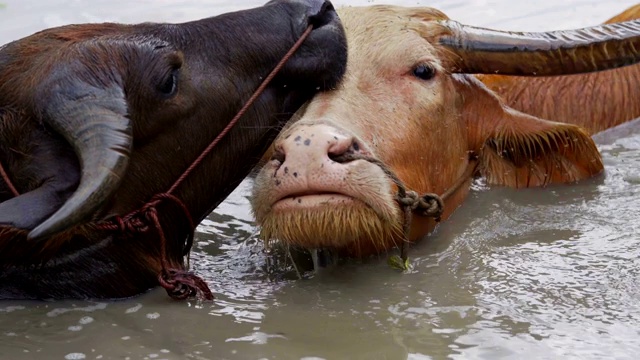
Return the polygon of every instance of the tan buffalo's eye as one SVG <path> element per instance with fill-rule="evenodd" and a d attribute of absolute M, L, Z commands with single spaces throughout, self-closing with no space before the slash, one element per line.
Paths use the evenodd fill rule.
<path fill-rule="evenodd" d="M 423 65 L 419 65 L 414 68 L 413 73 L 417 78 L 424 80 L 428 80 L 432 79 L 435 75 L 435 70 L 432 66 L 421 64 Z"/>

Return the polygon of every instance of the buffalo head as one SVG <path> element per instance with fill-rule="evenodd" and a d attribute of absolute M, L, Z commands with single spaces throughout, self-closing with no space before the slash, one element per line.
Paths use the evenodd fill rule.
<path fill-rule="evenodd" d="M 274 142 L 273 156 L 256 177 L 252 205 L 264 239 L 276 240 L 310 249 L 323 248 L 358 256 L 382 253 L 403 243 L 405 216 L 396 199 L 397 186 L 379 164 L 385 164 L 408 188 L 420 193 L 447 194 L 442 219 L 448 217 L 467 195 L 473 175 L 483 175 L 490 184 L 525 187 L 572 182 L 601 173 L 603 166 L 599 154 L 588 133 L 578 126 L 550 121 L 525 114 L 510 108 L 471 74 L 521 75 L 530 77 L 585 73 L 620 67 L 639 61 L 640 27 L 638 22 L 615 24 L 579 30 L 542 33 L 520 33 L 496 31 L 463 25 L 451 20 L 436 9 L 375 6 L 362 8 L 343 8 L 340 12 L 348 39 L 349 56 L 346 74 L 338 89 L 316 96 Z M 414 241 L 434 228 L 434 219 L 414 213 L 408 240 Z"/>
<path fill-rule="evenodd" d="M 20 195 L 14 196 L 0 180 L 0 236 L 1 261 L 8 269 L 0 274 L 0 281 L 20 296 L 129 296 L 152 286 L 157 266 L 157 237 L 146 233 L 122 243 L 117 236 L 90 230 L 92 223 L 136 209 L 155 194 L 166 190 L 227 124 L 260 83 L 311 24 L 314 30 L 241 120 L 174 194 L 184 202 L 195 221 L 200 221 L 232 191 L 253 166 L 282 125 L 298 107 L 318 91 L 333 88 L 343 75 L 346 61 L 346 45 L 343 30 L 331 3 L 324 0 L 274 0 L 261 7 L 181 24 L 95 24 L 73 25 L 45 30 L 0 47 L 0 160 Z M 170 249 L 172 261 L 182 265 L 181 243 L 186 231 L 169 208 L 162 214 L 168 238 L 178 239 Z M 92 272 L 115 277 L 125 267 L 134 270 L 136 280 L 118 290 L 98 283 L 111 280 L 92 276 Z M 77 276 L 72 288 L 54 290 L 56 271 Z M 49 263 L 37 275 L 20 267 L 43 262 L 44 252 Z M 93 269 L 86 265 L 93 261 L 110 269 Z M 31 284 L 21 293 L 21 282 Z"/>

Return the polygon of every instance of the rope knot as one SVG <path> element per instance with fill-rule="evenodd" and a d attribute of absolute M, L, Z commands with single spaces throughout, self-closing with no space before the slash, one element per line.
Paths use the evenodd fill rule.
<path fill-rule="evenodd" d="M 133 218 L 131 218 L 127 221 L 125 223 L 126 227 L 125 232 L 127 232 L 130 234 L 135 234 L 147 232 L 149 229 L 148 223 L 144 221 L 137 217 Z"/>
<path fill-rule="evenodd" d="M 134 213 L 136 214 L 131 214 L 125 217 L 115 216 L 110 219 L 96 224 L 95 228 L 99 230 L 113 231 L 118 232 L 130 237 L 140 233 L 148 232 L 149 228 L 146 222 L 138 217 L 139 213 Z"/>
<path fill-rule="evenodd" d="M 183 300 L 201 294 L 202 298 L 206 300 L 213 300 L 214 297 L 207 285 L 202 279 L 191 272 L 175 269 L 163 269 L 158 275 L 158 282 L 167 292 L 170 297 L 177 300 Z"/>
<path fill-rule="evenodd" d="M 416 211 L 423 216 L 432 217 L 439 221 L 444 209 L 444 202 L 441 197 L 433 193 L 427 193 L 420 195 L 414 191 L 406 191 L 403 197 L 398 197 L 397 201 L 404 207 L 409 207 L 412 211 Z"/>
<path fill-rule="evenodd" d="M 417 208 L 419 200 L 419 196 L 417 192 L 413 191 L 407 191 L 402 195 L 398 195 L 397 200 L 401 206 L 406 207 L 410 207 L 413 211 Z"/>

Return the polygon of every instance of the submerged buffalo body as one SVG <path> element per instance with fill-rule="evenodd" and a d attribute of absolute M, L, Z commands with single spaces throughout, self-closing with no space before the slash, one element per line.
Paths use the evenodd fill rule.
<path fill-rule="evenodd" d="M 346 67 L 346 42 L 340 22 L 330 2 L 319 0 L 275 1 L 261 7 L 182 24 L 87 24 L 48 29 L 0 48 L 0 161 L 14 190 L 0 177 L 0 298 L 128 297 L 156 286 L 162 255 L 172 268 L 184 269 L 183 245 L 190 228 L 184 211 L 169 200 L 156 206 L 167 242 L 163 255 L 157 231 L 150 229 L 130 235 L 96 227 L 95 223 L 132 212 L 156 195 L 166 191 L 227 124 L 262 81 L 311 24 L 313 31 L 240 121 L 173 193 L 183 202 L 194 221 L 199 222 L 229 194 L 252 168 L 284 122 L 317 91 L 335 87 Z"/>
<path fill-rule="evenodd" d="M 354 256 L 382 253 L 400 245 L 405 238 L 415 241 L 433 229 L 436 217 L 446 218 L 467 196 L 472 176 L 484 176 L 489 184 L 523 187 L 572 182 L 599 174 L 604 168 L 590 133 L 640 116 L 638 76 L 639 65 L 620 67 L 639 61 L 640 23 L 633 22 L 572 31 L 544 33 L 509 33 L 471 27 L 454 22 L 435 9 L 375 6 L 362 8 L 345 8 L 339 11 L 347 36 L 349 51 L 347 70 L 339 88 L 316 96 L 283 131 L 274 142 L 272 159 L 259 171 L 254 184 L 252 206 L 263 238 L 310 249 L 319 248 Z M 419 194 L 434 193 L 444 199 L 444 212 L 433 211 L 425 216 L 414 211 L 410 229 L 405 228 L 406 216 L 397 199 L 397 185 L 385 168 L 394 173 L 407 188 Z M 527 82 L 535 83 L 537 76 L 545 76 L 546 83 L 528 92 L 532 97 L 510 95 L 508 105 L 473 74 L 497 74 L 503 79 L 516 76 L 522 91 L 528 91 Z M 540 116 L 569 123 L 555 122 L 514 110 L 522 109 L 536 113 L 530 97 L 545 100 L 537 106 L 547 108 Z M 572 73 L 573 89 L 553 76 Z M 624 96 L 611 97 L 614 86 L 629 90 Z M 486 75 L 481 80 L 497 84 L 497 79 Z M 494 85 L 507 98 L 510 84 L 501 89 Z M 573 106 L 567 90 L 579 98 Z M 437 205 L 437 197 L 430 197 L 427 206 Z M 566 102 L 553 102 L 560 95 Z M 589 80 L 585 86 L 580 86 L 580 80 Z"/>

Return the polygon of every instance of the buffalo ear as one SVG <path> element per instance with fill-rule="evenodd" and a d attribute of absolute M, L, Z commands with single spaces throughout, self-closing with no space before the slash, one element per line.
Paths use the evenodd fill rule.
<path fill-rule="evenodd" d="M 540 186 L 544 186 L 548 184 L 573 182 L 594 176 L 603 170 L 601 156 L 594 142 L 584 129 L 574 125 L 543 120 L 514 110 L 507 107 L 502 107 L 501 115 L 492 122 L 492 128 L 488 130 L 484 142 L 479 150 L 480 171 L 489 184 L 502 185 L 518 188 Z"/>

